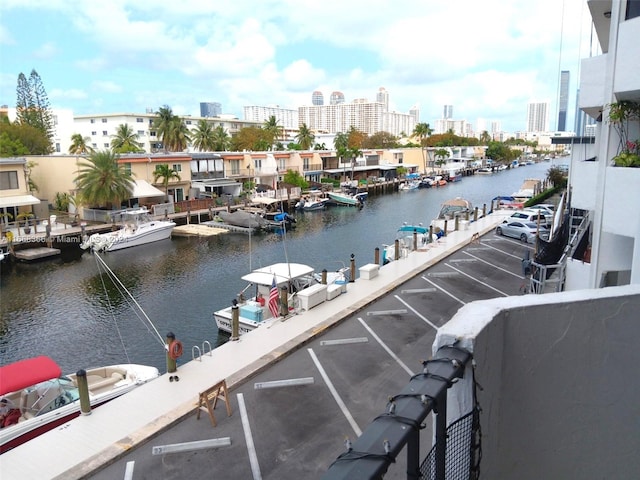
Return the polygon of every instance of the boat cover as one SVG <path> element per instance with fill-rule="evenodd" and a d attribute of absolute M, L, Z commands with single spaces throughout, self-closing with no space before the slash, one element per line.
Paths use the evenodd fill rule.
<path fill-rule="evenodd" d="M 60 368 L 51 358 L 44 356 L 41 356 L 19 361 L 6 366 L 0 367 L 0 395 L 20 390 L 44 381 L 60 377 L 62 373 Z"/>

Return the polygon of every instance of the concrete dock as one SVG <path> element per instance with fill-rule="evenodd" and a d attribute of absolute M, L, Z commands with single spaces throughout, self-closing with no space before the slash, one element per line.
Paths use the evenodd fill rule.
<path fill-rule="evenodd" d="M 369 421 L 382 411 L 388 396 L 398 392 L 429 355 L 435 332 L 465 303 L 476 299 L 517 294 L 523 281 L 519 272 L 523 251 L 533 247 L 489 233 L 511 212 L 497 212 L 468 225 L 468 229 L 454 232 L 427 248 L 380 268 L 377 275 L 360 276 L 340 295 L 286 321 L 277 320 L 178 367 L 179 382 L 170 382 L 168 374 L 130 393 L 0 456 L 2 479 L 83 478 L 124 478 L 126 469 L 136 467 L 131 478 L 265 478 L 282 479 L 317 478 L 343 450 L 345 437 L 356 438 Z M 214 412 L 217 426 L 213 427 L 206 413 L 195 419 L 199 394 L 224 380 L 228 387 L 232 414 L 229 418 L 221 401 Z M 152 455 L 152 447 L 230 437 L 230 445 L 201 453 Z M 287 379 L 291 386 L 267 388 Z M 185 356 L 190 360 L 191 346 L 185 346 Z M 251 425 L 252 435 L 247 434 L 246 425 Z M 458 252 L 459 257 L 443 262 Z"/>

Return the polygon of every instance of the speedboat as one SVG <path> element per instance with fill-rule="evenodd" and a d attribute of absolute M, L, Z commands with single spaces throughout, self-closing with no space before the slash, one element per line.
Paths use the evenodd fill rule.
<path fill-rule="evenodd" d="M 240 293 L 232 306 L 214 312 L 214 317 L 219 331 L 232 333 L 232 314 L 234 306 L 239 308 L 239 334 L 244 334 L 279 317 L 279 293 L 283 286 L 287 292 L 287 304 L 291 309 L 296 307 L 296 296 L 302 292 L 318 284 L 314 277 L 314 269 L 307 265 L 296 263 L 278 263 L 255 270 L 241 278 L 248 284 Z M 252 292 L 251 297 L 246 300 L 245 295 L 248 290 Z"/>
<path fill-rule="evenodd" d="M 324 197 L 322 193 L 310 192 L 309 195 L 305 195 L 296 205 L 297 209 L 305 211 L 310 211 L 321 210 L 325 209 L 326 205 L 330 198 Z"/>
<path fill-rule="evenodd" d="M 399 189 L 401 191 L 411 191 L 416 190 L 419 188 L 420 182 L 419 180 L 409 180 L 411 181 L 407 181 L 400 184 Z"/>
<path fill-rule="evenodd" d="M 0 430 L 0 453 L 3 453 L 32 439 L 80 415 L 80 397 L 77 374 L 61 376 L 61 369 L 50 357 L 40 356 L 23 360 L 0 367 L 0 402 L 6 406 L 7 414 Z M 92 408 L 114 399 L 159 376 L 159 371 L 156 367 L 132 364 L 123 364 L 85 370 L 90 404 Z"/>
<path fill-rule="evenodd" d="M 404 257 L 404 252 L 411 250 L 422 248 L 428 243 L 429 233 L 429 228 L 421 224 L 414 225 L 405 223 L 396 231 L 396 241 L 398 242 L 399 254 Z M 389 245 L 383 245 L 382 256 L 382 261 L 383 265 L 395 260 L 395 240 L 394 243 Z M 414 243 L 414 237 L 415 239 L 415 246 Z"/>
<path fill-rule="evenodd" d="M 437 219 L 432 220 L 431 224 L 435 229 L 438 228 L 443 231 L 445 231 L 445 223 L 448 231 L 453 229 L 456 218 L 460 220 L 469 220 L 469 218 L 473 212 L 473 207 L 471 202 L 460 197 L 458 197 L 446 201 L 442 204 Z"/>
<path fill-rule="evenodd" d="M 80 245 L 84 249 L 90 248 L 96 251 L 113 251 L 146 244 L 170 238 L 173 230 L 177 224 L 170 220 L 153 220 L 147 208 L 137 208 L 119 211 L 112 214 L 112 218 L 120 217 L 122 227 L 116 231 L 105 233 L 97 233 L 92 235 Z"/>
<path fill-rule="evenodd" d="M 365 198 L 366 198 L 365 192 L 360 193 L 353 195 L 347 193 L 337 192 L 328 192 L 327 194 L 332 201 L 339 205 L 356 206 L 362 206 Z"/>

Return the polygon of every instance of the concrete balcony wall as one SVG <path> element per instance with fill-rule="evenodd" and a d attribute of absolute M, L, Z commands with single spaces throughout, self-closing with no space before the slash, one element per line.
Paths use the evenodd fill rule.
<path fill-rule="evenodd" d="M 565 291 L 573 291 L 582 289 L 593 288 L 589 283 L 590 271 L 592 267 L 592 263 L 587 263 L 580 260 L 567 259 L 566 270 Z"/>
<path fill-rule="evenodd" d="M 637 374 L 640 351 L 637 347 L 640 330 L 637 312 L 640 307 L 640 285 L 504 298 L 475 302 L 464 306 L 438 333 L 433 349 L 454 343 L 472 350 L 476 364 L 475 377 L 484 390 L 477 390 L 481 408 L 482 446 L 481 473 L 488 478 L 517 478 L 523 480 L 546 478 L 634 478 L 640 470 L 640 436 L 637 431 L 637 422 L 640 417 L 640 378 Z M 472 375 L 470 370 L 449 395 L 450 414 L 468 408 Z"/>
<path fill-rule="evenodd" d="M 640 43 L 637 41 L 640 34 L 640 16 L 623 22 L 619 26 L 616 69 L 614 79 L 614 93 L 623 93 L 624 99 L 636 98 L 640 98 L 640 76 L 638 72 L 640 55 Z"/>
<path fill-rule="evenodd" d="M 601 243 L 597 256 L 597 263 L 599 270 L 598 279 L 602 273 L 610 271 L 632 270 L 632 266 L 634 245 L 634 238 L 603 231 L 600 241 Z M 598 288 L 600 285 L 594 285 L 590 288 Z M 592 259 L 595 258 L 592 251 Z"/>
<path fill-rule="evenodd" d="M 572 207 L 591 211 L 595 210 L 597 195 L 595 195 L 601 162 L 595 161 L 590 161 L 576 160 L 573 158 L 571 164 L 570 171 L 572 190 Z"/>
<path fill-rule="evenodd" d="M 606 167 L 606 183 L 604 192 L 602 229 L 605 231 L 631 237 L 640 236 L 640 216 L 636 208 L 640 203 L 640 168 L 620 167 Z M 624 198 L 621 198 L 621 192 L 624 192 Z"/>
<path fill-rule="evenodd" d="M 608 103 L 604 96 L 605 75 L 607 62 L 607 54 L 597 56 L 581 60 L 580 83 L 580 89 L 579 108 L 596 119 L 604 104 Z"/>

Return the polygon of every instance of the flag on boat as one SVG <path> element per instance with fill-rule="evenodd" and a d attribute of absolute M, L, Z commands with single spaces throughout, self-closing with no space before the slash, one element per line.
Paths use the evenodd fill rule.
<path fill-rule="evenodd" d="M 271 313 L 273 317 L 279 317 L 279 292 L 276 281 L 276 277 L 274 275 L 271 288 L 269 295 L 268 306 Z"/>

